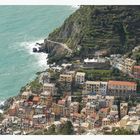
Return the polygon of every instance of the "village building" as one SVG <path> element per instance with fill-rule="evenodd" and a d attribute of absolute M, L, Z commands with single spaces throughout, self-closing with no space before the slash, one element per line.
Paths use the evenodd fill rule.
<path fill-rule="evenodd" d="M 87 115 L 89 115 L 95 112 L 96 108 L 96 104 L 95 104 L 91 102 L 87 102 L 86 107 L 81 111 L 83 112 Z M 85 112 L 84 110 L 85 108 Z"/>
<path fill-rule="evenodd" d="M 136 60 L 130 59 L 131 58 L 126 58 L 124 61 L 124 65 L 121 66 L 123 66 L 122 70 L 124 71 L 122 72 L 131 73 L 133 68 L 133 67 L 136 63 Z"/>
<path fill-rule="evenodd" d="M 9 115 L 12 116 L 16 116 L 18 112 L 19 107 L 18 102 L 15 102 L 8 110 Z"/>
<path fill-rule="evenodd" d="M 122 97 L 131 95 L 135 95 L 135 94 L 137 90 L 137 83 L 133 82 L 121 81 L 109 81 L 108 84 L 108 95 L 115 96 L 122 96 Z"/>
<path fill-rule="evenodd" d="M 61 82 L 65 82 L 70 83 L 74 80 L 73 79 L 72 75 L 66 74 L 60 74 L 59 82 L 60 81 Z"/>
<path fill-rule="evenodd" d="M 66 69 L 71 67 L 73 65 L 69 63 L 65 64 L 64 62 L 61 66 L 64 68 L 62 69 Z"/>
<path fill-rule="evenodd" d="M 106 100 L 108 104 L 109 108 L 111 108 L 114 103 L 114 96 L 105 96 Z"/>
<path fill-rule="evenodd" d="M 77 72 L 75 78 L 75 82 L 78 84 L 83 84 L 85 81 L 85 73 L 81 72 Z"/>
<path fill-rule="evenodd" d="M 140 66 L 134 66 L 133 69 L 133 74 L 135 78 L 140 78 Z"/>
<path fill-rule="evenodd" d="M 76 112 L 77 113 L 79 109 L 79 102 L 72 102 L 70 105 L 70 113 L 75 113 Z"/>
<path fill-rule="evenodd" d="M 102 126 L 110 125 L 110 119 L 108 118 L 103 118 L 102 121 Z"/>
<path fill-rule="evenodd" d="M 30 91 L 26 91 L 21 94 L 21 99 L 26 100 L 28 99 L 31 94 L 31 92 Z"/>
<path fill-rule="evenodd" d="M 127 116 L 128 108 L 128 103 L 120 103 L 120 112 L 121 118 L 125 116 L 126 114 Z"/>
<path fill-rule="evenodd" d="M 72 76 L 73 79 L 75 76 L 75 71 L 68 71 L 65 73 Z"/>
<path fill-rule="evenodd" d="M 45 92 L 46 91 L 52 95 L 55 95 L 56 93 L 56 91 L 55 84 L 51 83 L 45 83 L 43 86 L 43 91 Z"/>
<path fill-rule="evenodd" d="M 33 105 L 34 114 L 43 114 L 45 109 L 45 106 L 39 105 Z"/>
<path fill-rule="evenodd" d="M 97 81 L 86 81 L 85 84 L 85 91 L 83 91 L 87 94 L 92 93 L 90 94 L 95 94 L 96 95 L 97 94 L 102 95 L 106 95 L 107 89 L 107 82 Z"/>
<path fill-rule="evenodd" d="M 101 119 L 106 118 L 109 112 L 109 108 L 101 108 L 98 113 L 99 115 L 100 120 Z"/>
<path fill-rule="evenodd" d="M 116 105 L 112 105 L 111 107 L 110 114 L 111 116 L 115 116 L 118 115 L 118 106 Z"/>
<path fill-rule="evenodd" d="M 38 115 L 33 115 L 33 125 L 44 124 L 46 123 L 46 116 L 43 114 L 36 114 Z"/>
<path fill-rule="evenodd" d="M 38 104 L 40 101 L 40 96 L 34 96 L 33 98 L 33 102 L 34 104 Z"/>
<path fill-rule="evenodd" d="M 109 69 L 110 67 L 110 63 L 106 58 L 102 58 L 98 57 L 97 58 L 89 59 L 90 58 L 84 59 L 83 69 L 84 68 L 88 68 L 101 69 Z"/>
<path fill-rule="evenodd" d="M 124 73 L 128 73 L 128 74 L 132 73 L 133 67 L 136 63 L 136 60 L 131 59 L 129 58 L 125 58 L 123 57 L 115 61 L 118 62 L 116 64 L 116 68 L 117 68 Z"/>

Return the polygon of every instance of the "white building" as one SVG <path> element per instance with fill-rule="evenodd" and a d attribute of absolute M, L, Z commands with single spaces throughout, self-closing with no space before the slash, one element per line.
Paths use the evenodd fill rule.
<path fill-rule="evenodd" d="M 43 86 L 43 91 L 45 92 L 46 91 L 51 93 L 49 94 L 53 94 L 51 95 L 56 94 L 56 90 L 55 85 L 54 83 L 45 83 Z"/>
<path fill-rule="evenodd" d="M 75 82 L 78 84 L 83 84 L 85 81 L 85 73 L 81 72 L 77 72 L 75 78 Z"/>
<path fill-rule="evenodd" d="M 85 93 L 88 93 L 86 94 L 90 93 L 97 94 L 106 95 L 107 89 L 107 82 L 97 81 L 86 81 L 85 84 Z"/>

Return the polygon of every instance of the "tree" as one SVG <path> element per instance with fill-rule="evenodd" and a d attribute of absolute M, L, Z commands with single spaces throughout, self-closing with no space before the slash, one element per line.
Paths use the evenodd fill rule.
<path fill-rule="evenodd" d="M 62 128 L 60 133 L 63 135 L 72 135 L 74 133 L 73 126 L 71 122 L 72 121 L 67 121 Z"/>
<path fill-rule="evenodd" d="M 138 132 L 140 135 L 140 126 L 139 124 Z"/>
<path fill-rule="evenodd" d="M 120 99 L 118 97 L 117 103 L 118 111 L 119 121 L 121 119 L 120 106 Z"/>
<path fill-rule="evenodd" d="M 56 135 L 55 126 L 54 124 L 49 127 L 47 132 L 45 133 L 48 135 Z"/>
<path fill-rule="evenodd" d="M 0 120 L 1 122 L 4 118 L 3 114 L 0 113 Z"/>
<path fill-rule="evenodd" d="M 115 128 L 113 129 L 111 134 L 114 135 L 132 135 L 134 133 L 130 130 L 129 130 L 122 128 Z"/>
<path fill-rule="evenodd" d="M 43 87 L 42 83 L 39 83 L 38 79 L 36 79 L 30 83 L 31 89 L 31 90 L 33 93 L 37 93 L 37 94 L 42 92 L 43 88 Z"/>

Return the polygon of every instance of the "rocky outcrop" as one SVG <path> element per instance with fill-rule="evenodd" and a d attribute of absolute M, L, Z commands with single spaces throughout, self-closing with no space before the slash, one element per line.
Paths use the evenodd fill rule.
<path fill-rule="evenodd" d="M 44 52 L 48 53 L 49 62 L 55 62 L 59 61 L 63 58 L 68 57 L 71 55 L 72 51 L 73 50 L 69 49 L 67 45 L 62 43 L 57 42 L 46 39 L 45 38 L 43 45 L 42 43 L 42 47 L 41 47 L 43 51 L 46 51 Z"/>

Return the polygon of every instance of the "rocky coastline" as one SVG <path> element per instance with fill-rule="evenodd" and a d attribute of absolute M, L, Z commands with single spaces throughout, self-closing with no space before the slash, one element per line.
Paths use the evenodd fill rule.
<path fill-rule="evenodd" d="M 48 40 L 48 38 L 46 38 L 45 40 L 44 38 L 44 43 L 40 43 L 36 42 L 36 47 L 35 47 L 31 50 L 35 53 L 48 53 L 48 61 L 53 59 L 54 60 L 50 62 L 53 63 L 54 63 L 56 59 L 66 57 L 64 56 L 68 55 L 70 56 L 72 51 L 64 44 L 57 42 L 53 42 L 55 41 Z M 28 86 L 28 82 L 26 86 L 22 87 L 18 95 L 14 96 L 15 97 L 10 97 L 3 102 L 0 106 L 1 113 L 6 111 L 13 103 L 16 99 L 20 97 L 20 95 L 22 92 L 22 88 L 27 88 Z M 37 72 L 40 73 L 42 72 Z"/>

